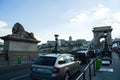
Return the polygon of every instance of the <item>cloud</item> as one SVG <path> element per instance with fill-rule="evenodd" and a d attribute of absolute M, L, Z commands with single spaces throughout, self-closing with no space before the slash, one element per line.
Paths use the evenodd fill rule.
<path fill-rule="evenodd" d="M 113 39 L 114 38 L 118 37 L 117 38 L 119 37 L 120 39 L 120 34 L 119 36 L 120 32 L 120 12 L 115 12 L 117 13 L 110 13 L 112 14 L 108 16 L 110 17 L 105 20 L 104 21 L 105 24 L 108 25 L 112 26 L 113 29 L 112 34 Z"/>
<path fill-rule="evenodd" d="M 78 15 L 74 15 L 74 17 L 72 18 L 70 18 L 70 23 L 76 22 L 78 24 L 74 24 L 71 26 L 75 26 L 79 31 L 80 29 L 82 33 L 85 29 L 87 30 L 89 29 L 89 30 L 91 29 L 92 31 L 92 28 L 98 26 L 98 27 L 105 26 L 112 26 L 113 29 L 112 34 L 112 38 L 119 37 L 120 37 L 120 12 L 115 12 L 111 9 L 109 7 L 105 6 L 102 4 L 98 4 L 97 8 L 91 8 L 91 11 L 90 9 L 85 12 L 80 12 L 82 13 Z M 87 34 L 85 35 L 83 36 L 86 37 L 87 37 L 88 34 Z M 86 24 L 80 24 L 84 22 Z M 82 30 L 80 26 L 84 26 L 82 28 Z M 85 32 L 83 33 L 84 35 L 85 33 Z"/>
<path fill-rule="evenodd" d="M 8 24 L 4 21 L 1 21 L 0 19 L 0 36 L 4 36 L 10 34 L 11 34 L 11 30 L 7 28 L 6 28 Z"/>
<path fill-rule="evenodd" d="M 116 12 L 118 13 L 115 13 L 112 15 L 113 21 L 119 23 L 120 25 L 120 12 Z"/>
<path fill-rule="evenodd" d="M 98 17 L 95 19 L 98 19 L 96 20 L 100 22 L 95 22 L 99 24 L 101 22 L 102 25 L 105 26 L 111 26 L 113 29 L 112 34 L 112 38 L 120 37 L 119 33 L 120 35 L 120 12 L 117 12 L 113 13 L 109 11 L 112 10 L 108 8 L 101 4 L 100 5 L 99 3 L 98 8 L 94 14 L 94 17 Z M 101 13 L 100 14 L 100 12 L 101 12 Z"/>
<path fill-rule="evenodd" d="M 98 4 L 98 8 L 96 9 L 94 13 L 94 17 L 98 18 L 102 18 L 107 16 L 107 15 L 110 11 L 110 9 L 101 4 Z"/>
<path fill-rule="evenodd" d="M 0 20 L 0 28 L 7 26 L 7 23 L 3 21 Z"/>
<path fill-rule="evenodd" d="M 119 37 L 120 39 L 120 12 L 116 12 L 118 13 L 114 13 L 112 16 L 112 21 L 113 33 L 113 34 L 114 39 L 115 37 Z"/>
<path fill-rule="evenodd" d="M 41 41 L 44 41 L 43 38 L 42 40 L 38 34 L 34 34 L 34 37 L 39 41 L 40 41 L 38 44 L 41 44 Z M 44 42 L 42 42 L 42 43 L 43 43 Z"/>
<path fill-rule="evenodd" d="M 86 21 L 88 19 L 88 15 L 85 13 L 81 13 L 81 14 L 74 17 L 75 18 L 70 19 L 70 22 L 77 22 L 77 23 Z"/>
<path fill-rule="evenodd" d="M 0 29 L 0 36 L 4 36 L 10 34 L 11 34 L 11 29 L 1 28 Z"/>
<path fill-rule="evenodd" d="M 86 12 L 81 12 L 81 14 L 79 14 L 71 18 L 70 17 L 70 22 L 80 23 L 87 22 L 94 22 L 95 21 L 96 23 L 96 20 L 104 19 L 106 19 L 110 14 L 110 9 L 103 5 L 99 3 L 97 7 L 97 8 L 85 11 L 87 10 L 84 11 Z M 101 21 L 102 21 L 103 20 L 101 20 Z"/>

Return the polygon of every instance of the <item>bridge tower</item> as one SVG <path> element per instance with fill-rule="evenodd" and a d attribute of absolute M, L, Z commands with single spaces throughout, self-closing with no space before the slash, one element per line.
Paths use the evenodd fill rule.
<path fill-rule="evenodd" d="M 101 38 L 105 38 L 105 34 L 106 35 L 108 36 L 106 37 L 109 48 L 113 47 L 112 46 L 112 41 L 111 34 L 112 30 L 111 26 L 106 26 L 102 27 L 97 27 L 93 28 L 93 31 L 92 29 L 94 36 L 94 37 L 92 41 L 93 50 L 94 49 L 99 49 L 100 47 L 100 40 Z"/>

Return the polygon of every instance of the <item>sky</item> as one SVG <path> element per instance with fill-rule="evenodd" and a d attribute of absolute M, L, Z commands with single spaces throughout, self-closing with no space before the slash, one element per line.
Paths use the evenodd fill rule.
<path fill-rule="evenodd" d="M 33 32 L 36 39 L 40 41 L 42 42 L 40 43 L 45 43 L 49 40 L 55 40 L 55 39 L 54 35 L 57 34 L 59 35 L 58 39 L 63 39 L 68 40 L 71 35 L 73 40 L 80 39 L 92 40 L 94 35 L 92 31 L 94 27 L 98 27 L 111 26 L 113 29 L 112 34 L 112 38 L 120 38 L 120 0 L 0 0 L 0 37 L 10 34 L 12 34 L 12 29 L 15 23 L 19 22 L 24 28 L 27 32 Z"/>

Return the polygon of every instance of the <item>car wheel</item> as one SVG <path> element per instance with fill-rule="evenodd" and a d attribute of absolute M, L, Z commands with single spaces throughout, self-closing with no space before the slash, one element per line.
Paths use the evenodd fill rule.
<path fill-rule="evenodd" d="M 70 80 L 70 76 L 68 72 L 66 73 L 65 74 L 64 80 Z"/>

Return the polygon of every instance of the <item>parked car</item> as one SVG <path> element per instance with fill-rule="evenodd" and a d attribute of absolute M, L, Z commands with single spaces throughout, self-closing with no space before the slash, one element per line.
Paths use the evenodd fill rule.
<path fill-rule="evenodd" d="M 75 61 L 75 59 L 73 55 L 69 54 L 46 54 L 46 55 L 38 57 L 34 62 L 33 62 L 30 76 L 32 80 L 70 80 L 70 76 L 74 74 L 79 71 L 80 71 L 80 63 L 82 62 L 78 61 Z"/>
<path fill-rule="evenodd" d="M 83 63 L 89 63 L 90 61 L 90 56 L 88 54 L 88 50 L 86 49 L 81 49 L 79 52 L 78 50 L 76 54 L 75 52 L 75 57 L 81 61 Z"/>

